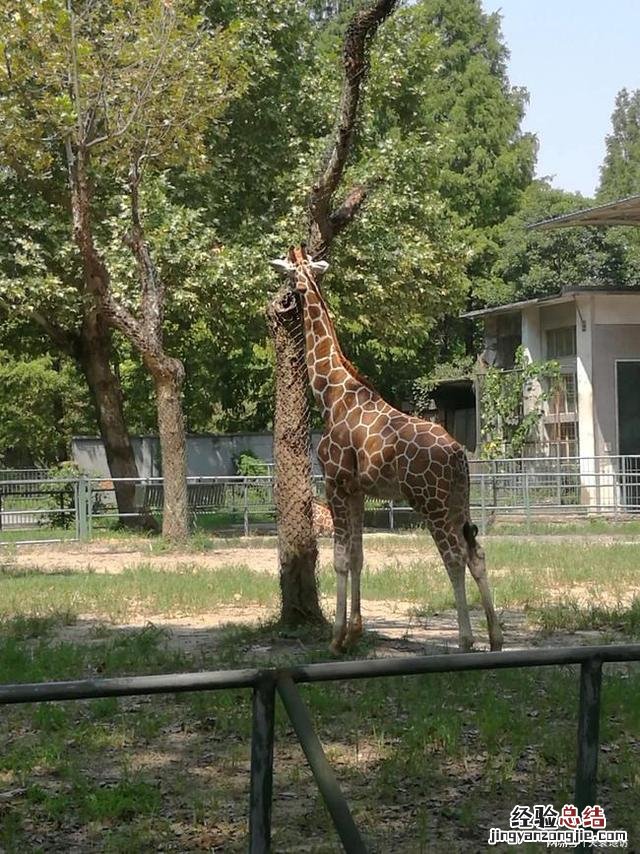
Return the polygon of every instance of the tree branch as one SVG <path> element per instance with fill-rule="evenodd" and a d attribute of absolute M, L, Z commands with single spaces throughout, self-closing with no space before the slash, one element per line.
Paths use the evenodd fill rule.
<path fill-rule="evenodd" d="M 144 233 L 141 221 L 139 199 L 140 171 L 140 158 L 131 165 L 129 177 L 131 216 L 131 228 L 124 238 L 124 242 L 131 250 L 136 260 L 141 286 L 141 312 L 142 322 L 146 328 L 149 340 L 159 344 L 162 340 L 162 329 L 164 313 L 164 285 L 153 260 Z"/>
<path fill-rule="evenodd" d="M 341 180 L 350 150 L 355 128 L 362 87 L 368 68 L 370 44 L 379 27 L 394 9 L 399 0 L 377 0 L 370 8 L 355 13 L 346 31 L 343 49 L 343 62 L 344 76 L 341 96 L 333 137 L 309 196 L 309 242 L 311 254 L 317 256 L 326 253 L 335 234 L 335 226 L 332 220 L 331 208 L 333 196 Z M 335 214 L 340 229 L 344 227 L 364 200 L 363 194 L 349 217 L 349 207 L 342 206 Z M 356 187 L 347 198 L 358 193 Z"/>
<path fill-rule="evenodd" d="M 371 186 L 355 185 L 349 192 L 341 205 L 330 216 L 330 221 L 333 237 L 337 234 L 351 222 L 364 203 L 371 190 Z"/>
<path fill-rule="evenodd" d="M 148 94 L 165 58 L 169 43 L 170 29 L 163 32 L 164 39 L 160 45 L 158 55 L 145 80 L 136 95 L 136 100 L 128 116 L 120 127 L 116 128 L 111 134 L 104 134 L 89 141 L 86 146 L 88 148 L 116 139 L 126 134 L 129 129 L 146 103 Z M 170 8 L 165 6 L 163 20 L 171 16 Z"/>

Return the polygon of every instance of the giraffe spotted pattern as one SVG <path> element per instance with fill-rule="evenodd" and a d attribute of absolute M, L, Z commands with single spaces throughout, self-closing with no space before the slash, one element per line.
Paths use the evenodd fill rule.
<path fill-rule="evenodd" d="M 469 509 L 469 475 L 465 449 L 439 425 L 403 413 L 388 404 L 342 353 L 329 313 L 314 275 L 326 266 L 309 260 L 303 247 L 291 250 L 287 259 L 273 264 L 289 274 L 293 287 L 301 294 L 308 373 L 312 391 L 324 418 L 324 431 L 317 453 L 324 472 L 327 498 L 334 524 L 334 558 L 337 577 L 337 602 L 332 647 L 337 652 L 361 635 L 360 576 L 363 562 L 362 533 L 365 495 L 397 500 L 404 499 L 423 517 L 437 547 L 454 589 L 461 647 L 468 650 L 474 644 L 465 592 L 465 566 L 476 581 L 486 615 L 491 649 L 502 649 L 502 636 L 486 574 L 484 554 L 476 539 L 477 528 L 471 523 Z M 347 624 L 347 589 L 349 577 L 351 582 L 350 620 Z"/>

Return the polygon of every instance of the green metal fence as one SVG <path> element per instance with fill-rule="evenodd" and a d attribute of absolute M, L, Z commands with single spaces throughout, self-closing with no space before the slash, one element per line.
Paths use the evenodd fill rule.
<path fill-rule="evenodd" d="M 363 854 L 368 851 L 366 840 L 358 828 L 313 726 L 312 719 L 296 684 L 356 679 L 427 675 L 431 673 L 530 667 L 580 665 L 575 787 L 575 805 L 580 812 L 587 806 L 597 804 L 597 778 L 602 670 L 606 663 L 640 661 L 640 644 L 443 655 L 324 663 L 277 669 L 252 669 L 11 685 L 0 686 L 0 705 L 53 701 L 249 688 L 253 691 L 249 818 L 249 851 L 253 854 L 267 854 L 271 849 L 271 825 L 274 743 L 275 695 L 279 696 L 308 762 L 344 849 L 349 854 Z"/>

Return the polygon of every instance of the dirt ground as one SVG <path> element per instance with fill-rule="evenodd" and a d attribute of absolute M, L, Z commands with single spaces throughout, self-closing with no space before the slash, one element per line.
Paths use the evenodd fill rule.
<path fill-rule="evenodd" d="M 172 818 L 173 841 L 157 851 L 240 851 L 245 844 L 244 804 L 247 800 L 248 759 L 244 757 L 229 766 L 226 741 L 215 741 L 211 732 L 198 733 L 185 728 L 184 721 L 171 720 L 156 739 L 128 749 L 127 758 L 131 772 L 143 771 L 161 782 L 165 807 Z M 276 547 L 224 545 L 205 551 L 161 552 L 145 541 L 128 542 L 115 539 L 82 544 L 41 545 L 15 549 L 7 559 L 12 567 L 46 573 L 65 571 L 116 574 L 144 564 L 167 570 L 195 566 L 213 571 L 235 565 L 276 576 L 278 572 Z M 455 610 L 417 612 L 416 601 L 362 599 L 365 628 L 371 633 L 364 654 L 377 657 L 405 656 L 457 650 L 458 631 Z M 266 624 L 274 615 L 274 608 L 240 601 L 216 606 L 215 610 L 186 616 L 151 615 L 128 617 L 124 623 L 108 623 L 109 631 L 125 635 L 150 624 L 163 631 L 168 647 L 185 654 L 196 665 L 206 660 L 208 667 L 222 648 L 223 627 Z M 463 803 L 469 791 L 481 784 L 486 758 L 474 748 L 472 726 L 468 753 L 463 762 L 456 758 L 443 760 L 442 772 L 448 784 L 423 803 L 438 824 L 428 833 L 443 836 L 428 849 L 437 854 L 487 850 L 458 832 L 451 805 Z M 317 793 L 298 746 L 282 737 L 277 745 L 276 766 L 280 787 L 274 795 L 275 829 L 303 822 Z M 65 853 L 107 849 L 95 846 L 99 829 L 67 819 L 47 823 L 41 818 L 25 820 L 26 849 Z M 559 632 L 542 636 L 521 607 L 499 610 L 507 649 L 600 643 L 604 636 L 599 631 Z M 366 544 L 366 563 L 370 571 L 422 561 L 436 572 L 444 572 L 435 548 L 423 538 L 404 539 L 398 551 L 372 537 Z M 224 776 L 229 803 L 221 803 L 214 824 L 192 826 L 190 794 L 172 794 L 172 781 L 190 777 L 221 787 L 220 778 Z M 385 805 L 380 817 L 390 842 L 377 850 L 388 852 L 410 850 L 397 842 L 415 821 L 411 780 L 403 779 L 394 784 L 398 796 Z M 279 653 L 306 655 L 308 648 L 302 639 L 266 633 L 240 635 L 238 654 L 252 661 L 263 659 L 269 666 Z M 331 761 L 342 776 L 354 761 L 363 779 L 384 769 L 384 753 L 376 741 L 361 743 L 355 755 L 349 743 L 329 743 Z M 88 613 L 79 615 L 74 624 L 55 627 L 56 639 L 84 645 L 100 642 L 103 621 Z M 94 771 L 100 787 L 108 789 L 119 782 L 121 748 L 104 750 L 102 765 Z M 470 614 L 478 650 L 488 649 L 484 612 L 474 608 Z M 65 781 L 39 770 L 33 779 L 46 791 L 66 793 Z M 331 845 L 318 842 L 318 830 L 309 847 L 276 846 L 280 852 L 337 850 Z M 5 784 L 11 800 L 20 801 L 26 789 L 17 787 L 13 778 L 0 776 L 0 788 Z M 517 774 L 524 778 L 538 760 L 533 753 L 525 753 L 518 761 Z M 127 716 L 151 701 L 146 698 L 132 698 L 120 703 Z M 332 563 L 332 543 L 322 542 L 319 561 L 324 565 Z M 589 587 L 573 585 L 571 598 L 589 600 Z M 350 796 L 364 801 L 367 782 L 363 782 L 360 790 L 351 782 Z M 323 599 L 324 613 L 332 614 L 333 598 Z M 640 589 L 635 586 L 627 592 L 631 599 Z M 544 788 L 552 788 L 555 780 L 550 776 Z M 567 592 L 557 590 L 558 601 Z M 500 824 L 501 812 L 493 823 Z"/>
<path fill-rule="evenodd" d="M 277 551 L 275 547 L 222 547 L 209 551 L 177 552 L 160 553 L 154 552 L 152 543 L 136 542 L 132 544 L 115 539 L 94 541 L 89 543 L 68 543 L 26 546 L 19 547 L 11 558 L 12 565 L 19 567 L 37 567 L 43 571 L 56 571 L 60 569 L 92 571 L 98 573 L 118 573 L 126 569 L 153 562 L 154 567 L 175 569 L 188 565 L 215 570 L 222 566 L 237 565 L 247 565 L 254 571 L 277 575 Z M 437 559 L 436 547 L 423 540 L 414 545 L 403 540 L 401 553 L 375 548 L 375 541 L 367 543 L 366 561 L 370 568 L 408 564 L 420 559 Z M 333 559 L 333 547 L 331 541 L 327 540 L 320 543 L 320 563 L 330 563 Z"/>
<path fill-rule="evenodd" d="M 214 550 L 159 553 L 142 540 L 130 543 L 115 539 L 82 543 L 67 543 L 22 547 L 11 556 L 13 567 L 54 573 L 60 569 L 115 574 L 150 563 L 157 569 L 172 569 L 195 566 L 213 571 L 224 566 L 247 565 L 253 571 L 276 575 L 278 571 L 276 547 L 221 546 Z M 387 656 L 457 648 L 458 631 L 456 613 L 452 610 L 416 615 L 416 602 L 394 600 L 367 600 L 365 589 L 362 607 L 366 630 L 376 634 Z M 151 624 L 166 631 L 170 646 L 196 657 L 200 651 L 211 651 L 222 626 L 265 623 L 275 615 L 272 608 L 249 603 L 234 604 L 221 604 L 213 611 L 186 616 L 169 617 L 162 614 L 127 619 L 126 623 L 109 625 L 111 629 L 126 631 Z M 597 643 L 602 639 L 599 631 L 565 632 L 544 636 L 544 641 L 521 609 L 501 609 L 499 614 L 505 635 L 505 648 L 520 649 L 539 644 L 554 645 Z M 405 537 L 400 552 L 376 546 L 375 535 L 367 541 L 365 561 L 369 571 L 391 566 L 400 568 L 421 559 L 433 564 L 435 571 L 443 571 L 434 545 L 422 538 L 413 543 Z M 60 640 L 89 642 L 99 622 L 93 614 L 81 615 L 77 622 L 60 630 Z M 486 623 L 482 610 L 472 610 L 470 614 L 477 650 L 488 649 Z M 333 557 L 332 541 L 325 540 L 320 543 L 320 564 L 331 564 Z M 275 651 L 270 647 L 247 647 L 246 652 L 252 656 L 264 654 L 267 659 Z M 324 612 L 331 615 L 334 603 L 333 598 L 323 598 Z M 573 587 L 572 598 L 581 600 L 580 587 Z M 589 591 L 585 587 L 584 599 L 589 601 Z M 628 590 L 630 599 L 639 591 Z M 560 599 L 564 592 L 557 591 Z"/>

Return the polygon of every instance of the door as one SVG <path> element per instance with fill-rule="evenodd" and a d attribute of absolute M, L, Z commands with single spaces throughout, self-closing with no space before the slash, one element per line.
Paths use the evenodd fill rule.
<path fill-rule="evenodd" d="M 621 470 L 622 475 L 621 492 L 622 503 L 630 508 L 640 510 L 640 360 L 616 362 L 617 413 L 618 423 L 618 451 L 620 455 L 639 455 L 635 457 L 623 459 Z"/>

